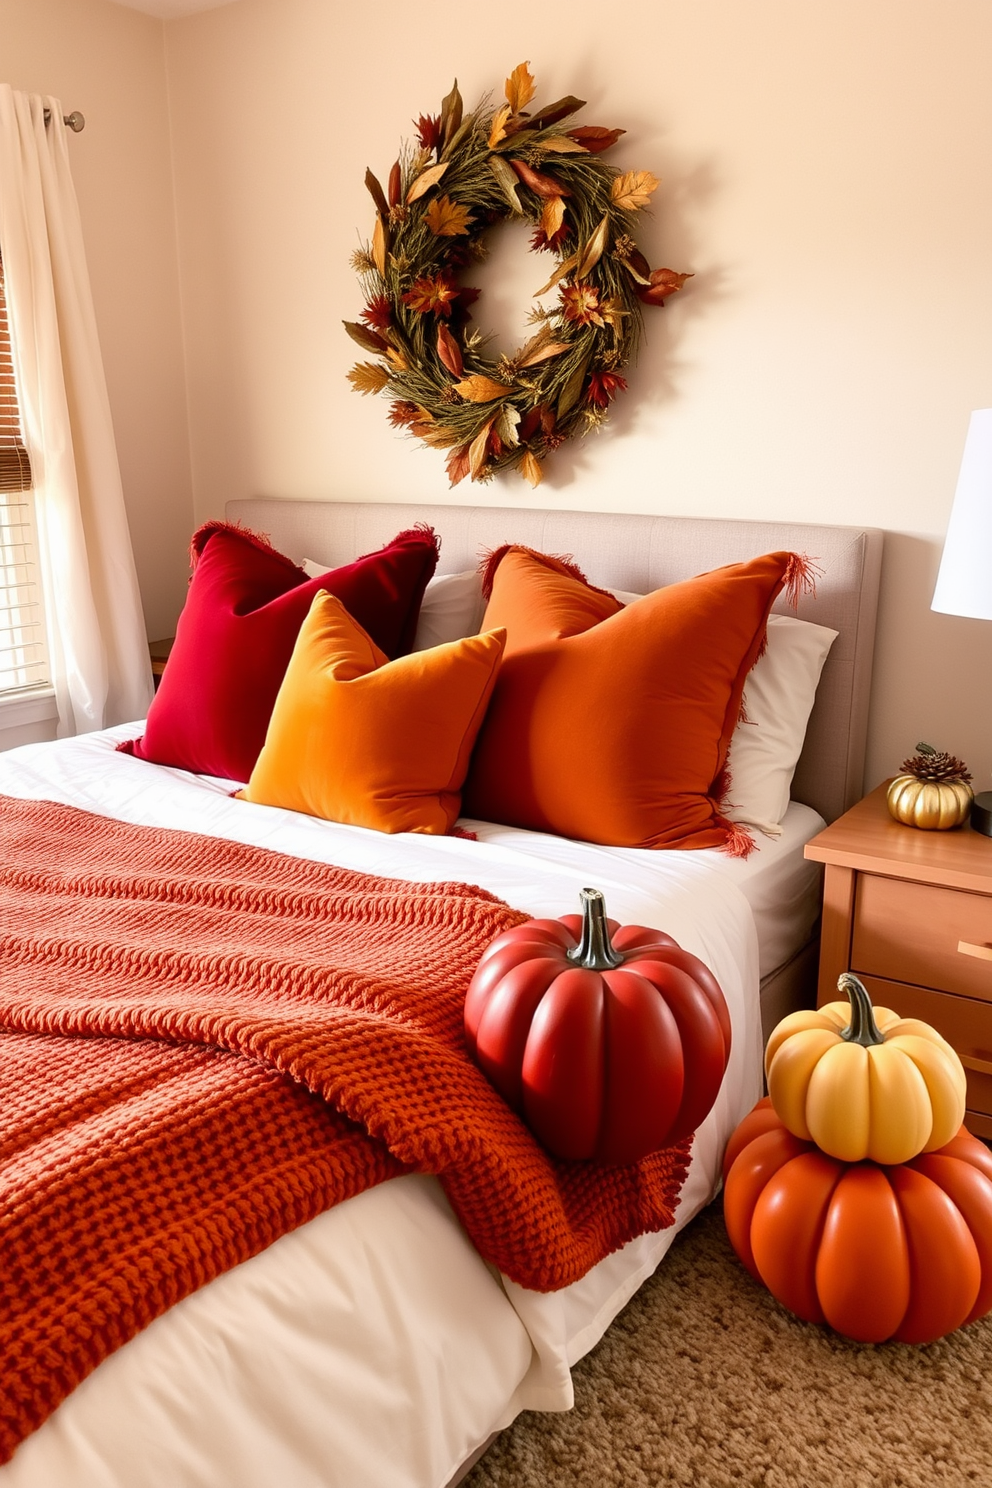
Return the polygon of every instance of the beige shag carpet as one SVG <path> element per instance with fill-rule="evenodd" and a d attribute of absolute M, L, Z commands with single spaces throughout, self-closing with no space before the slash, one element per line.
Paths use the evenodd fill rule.
<path fill-rule="evenodd" d="M 574 1369 L 576 1405 L 569 1414 L 525 1414 L 501 1435 L 464 1481 L 465 1488 L 649 1488 L 668 1483 L 695 1488 L 835 1488 L 961 1488 L 969 1483 L 992 1488 L 992 1315 L 928 1347 L 858 1345 L 793 1318 L 743 1270 L 730 1249 L 718 1202 L 697 1218 L 591 1354 Z"/>

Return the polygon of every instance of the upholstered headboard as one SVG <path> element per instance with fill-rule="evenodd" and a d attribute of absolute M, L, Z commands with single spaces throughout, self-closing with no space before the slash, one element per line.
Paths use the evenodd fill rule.
<path fill-rule="evenodd" d="M 307 557 L 333 566 L 382 545 L 399 530 L 422 521 L 433 526 L 441 538 L 440 572 L 455 572 L 477 565 L 480 553 L 507 542 L 519 542 L 550 553 L 572 555 L 593 583 L 642 593 L 722 565 L 782 549 L 805 552 L 819 569 L 815 595 L 801 598 L 797 615 L 840 632 L 826 662 L 793 786 L 793 797 L 816 808 L 829 822 L 839 815 L 862 794 L 869 693 L 883 533 L 870 528 L 511 508 L 254 499 L 228 502 L 227 518 L 269 535 L 274 545 L 297 561 Z M 789 613 L 788 602 L 782 597 L 775 608 Z"/>

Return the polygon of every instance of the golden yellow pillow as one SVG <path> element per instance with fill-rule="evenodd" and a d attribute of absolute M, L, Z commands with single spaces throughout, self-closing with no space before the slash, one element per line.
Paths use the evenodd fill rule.
<path fill-rule="evenodd" d="M 505 641 L 503 630 L 488 632 L 389 661 L 334 595 L 319 591 L 304 622 L 273 709 L 265 744 L 241 798 L 386 832 L 447 833 L 460 812 L 460 794 L 471 752 L 494 685 Z"/>

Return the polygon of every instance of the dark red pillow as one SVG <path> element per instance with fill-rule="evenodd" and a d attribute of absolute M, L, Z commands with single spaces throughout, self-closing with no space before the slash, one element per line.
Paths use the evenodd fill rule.
<path fill-rule="evenodd" d="M 196 532 L 191 542 L 192 579 L 169 659 L 150 709 L 143 737 L 120 745 L 121 750 L 148 761 L 239 781 L 248 781 L 263 744 L 272 709 L 298 634 L 317 591 L 334 593 L 390 660 L 409 651 L 413 641 L 421 601 L 438 559 L 438 540 L 430 527 L 407 529 L 381 549 L 313 579 L 260 536 L 244 529 L 211 521 Z"/>

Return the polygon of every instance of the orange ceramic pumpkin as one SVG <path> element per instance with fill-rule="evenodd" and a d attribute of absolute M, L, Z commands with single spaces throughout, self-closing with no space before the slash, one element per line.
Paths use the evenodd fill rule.
<path fill-rule="evenodd" d="M 843 1163 L 789 1132 L 766 1098 L 745 1118 L 730 1141 L 725 1159 L 724 1211 L 728 1235 L 740 1260 L 784 1306 L 808 1322 L 827 1323 L 840 1333 L 862 1342 L 928 1343 L 992 1310 L 992 1153 L 962 1127 L 946 1146 L 901 1165 L 882 1166 L 870 1161 Z"/>

